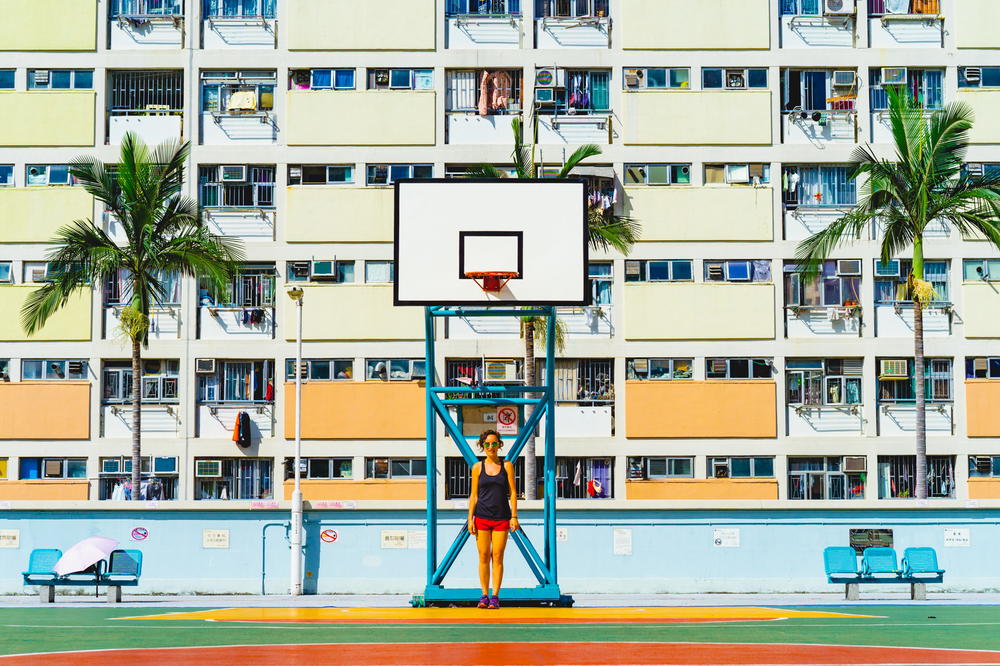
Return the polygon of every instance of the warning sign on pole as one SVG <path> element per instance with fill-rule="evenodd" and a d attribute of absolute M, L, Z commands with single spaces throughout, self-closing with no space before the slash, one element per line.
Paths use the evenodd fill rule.
<path fill-rule="evenodd" d="M 497 431 L 502 435 L 508 434 L 512 435 L 517 433 L 517 424 L 518 414 L 516 408 L 509 406 L 499 406 L 496 415 Z"/>

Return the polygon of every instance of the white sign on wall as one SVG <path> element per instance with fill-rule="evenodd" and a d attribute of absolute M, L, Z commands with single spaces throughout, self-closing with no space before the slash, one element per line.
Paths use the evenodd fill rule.
<path fill-rule="evenodd" d="M 969 547 L 971 543 L 970 532 L 970 528 L 944 528 L 944 547 Z"/>
<path fill-rule="evenodd" d="M 517 428 L 518 412 L 515 407 L 505 406 L 499 406 L 496 412 L 496 428 L 499 434 L 504 435 L 512 435 L 517 434 Z"/>
<path fill-rule="evenodd" d="M 0 530 L 0 548 L 18 549 L 19 545 L 20 529 L 6 529 L 4 530 Z"/>
<path fill-rule="evenodd" d="M 427 545 L 427 532 L 424 530 L 408 530 L 406 540 L 408 549 L 426 549 Z"/>
<path fill-rule="evenodd" d="M 381 549 L 407 549 L 408 535 L 406 530 L 381 530 Z"/>
<path fill-rule="evenodd" d="M 633 555 L 632 540 L 632 530 L 627 528 L 613 528 L 613 555 Z"/>
<path fill-rule="evenodd" d="M 713 542 L 715 547 L 740 547 L 740 532 L 739 528 L 722 528 L 713 530 Z"/>
<path fill-rule="evenodd" d="M 557 542 L 568 542 L 568 527 L 556 527 L 556 538 Z"/>
<path fill-rule="evenodd" d="M 203 529 L 203 548 L 226 549 L 230 548 L 230 531 L 227 529 Z"/>

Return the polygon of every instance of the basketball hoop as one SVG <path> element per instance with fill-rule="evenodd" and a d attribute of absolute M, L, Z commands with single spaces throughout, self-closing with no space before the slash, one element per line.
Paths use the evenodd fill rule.
<path fill-rule="evenodd" d="M 484 292 L 496 293 L 501 291 L 510 280 L 518 277 L 518 272 L 502 271 L 489 271 L 487 272 L 466 272 L 465 276 L 474 280 Z"/>

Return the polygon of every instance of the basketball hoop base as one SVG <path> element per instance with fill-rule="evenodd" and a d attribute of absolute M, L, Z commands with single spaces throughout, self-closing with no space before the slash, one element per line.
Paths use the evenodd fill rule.
<path fill-rule="evenodd" d="M 474 280 L 484 292 L 493 293 L 500 292 L 510 280 L 519 277 L 518 272 L 500 271 L 491 271 L 489 272 L 466 272 L 465 276 Z"/>

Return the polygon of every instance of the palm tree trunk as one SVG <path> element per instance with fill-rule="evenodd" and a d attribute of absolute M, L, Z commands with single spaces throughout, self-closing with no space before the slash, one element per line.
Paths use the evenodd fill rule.
<path fill-rule="evenodd" d="M 536 463 L 536 449 L 534 432 L 532 431 L 528 436 L 523 452 L 525 462 L 524 471 L 525 499 L 532 500 L 537 498 Z M 525 347 L 524 370 L 525 381 L 528 386 L 536 386 L 534 342 L 534 321 L 527 320 L 523 323 Z M 525 419 L 530 418 L 535 405 L 525 405 Z M 530 398 L 536 398 L 537 394 L 532 393 L 526 396 Z"/>
<path fill-rule="evenodd" d="M 915 339 L 914 362 L 916 410 L 916 443 L 915 496 L 919 499 L 924 499 L 927 495 L 926 425 L 926 410 L 924 368 L 923 310 L 920 301 L 914 300 L 914 335 Z"/>
<path fill-rule="evenodd" d="M 132 339 L 132 500 L 140 501 L 141 475 L 141 387 L 142 383 L 141 362 L 141 343 L 138 337 Z"/>

